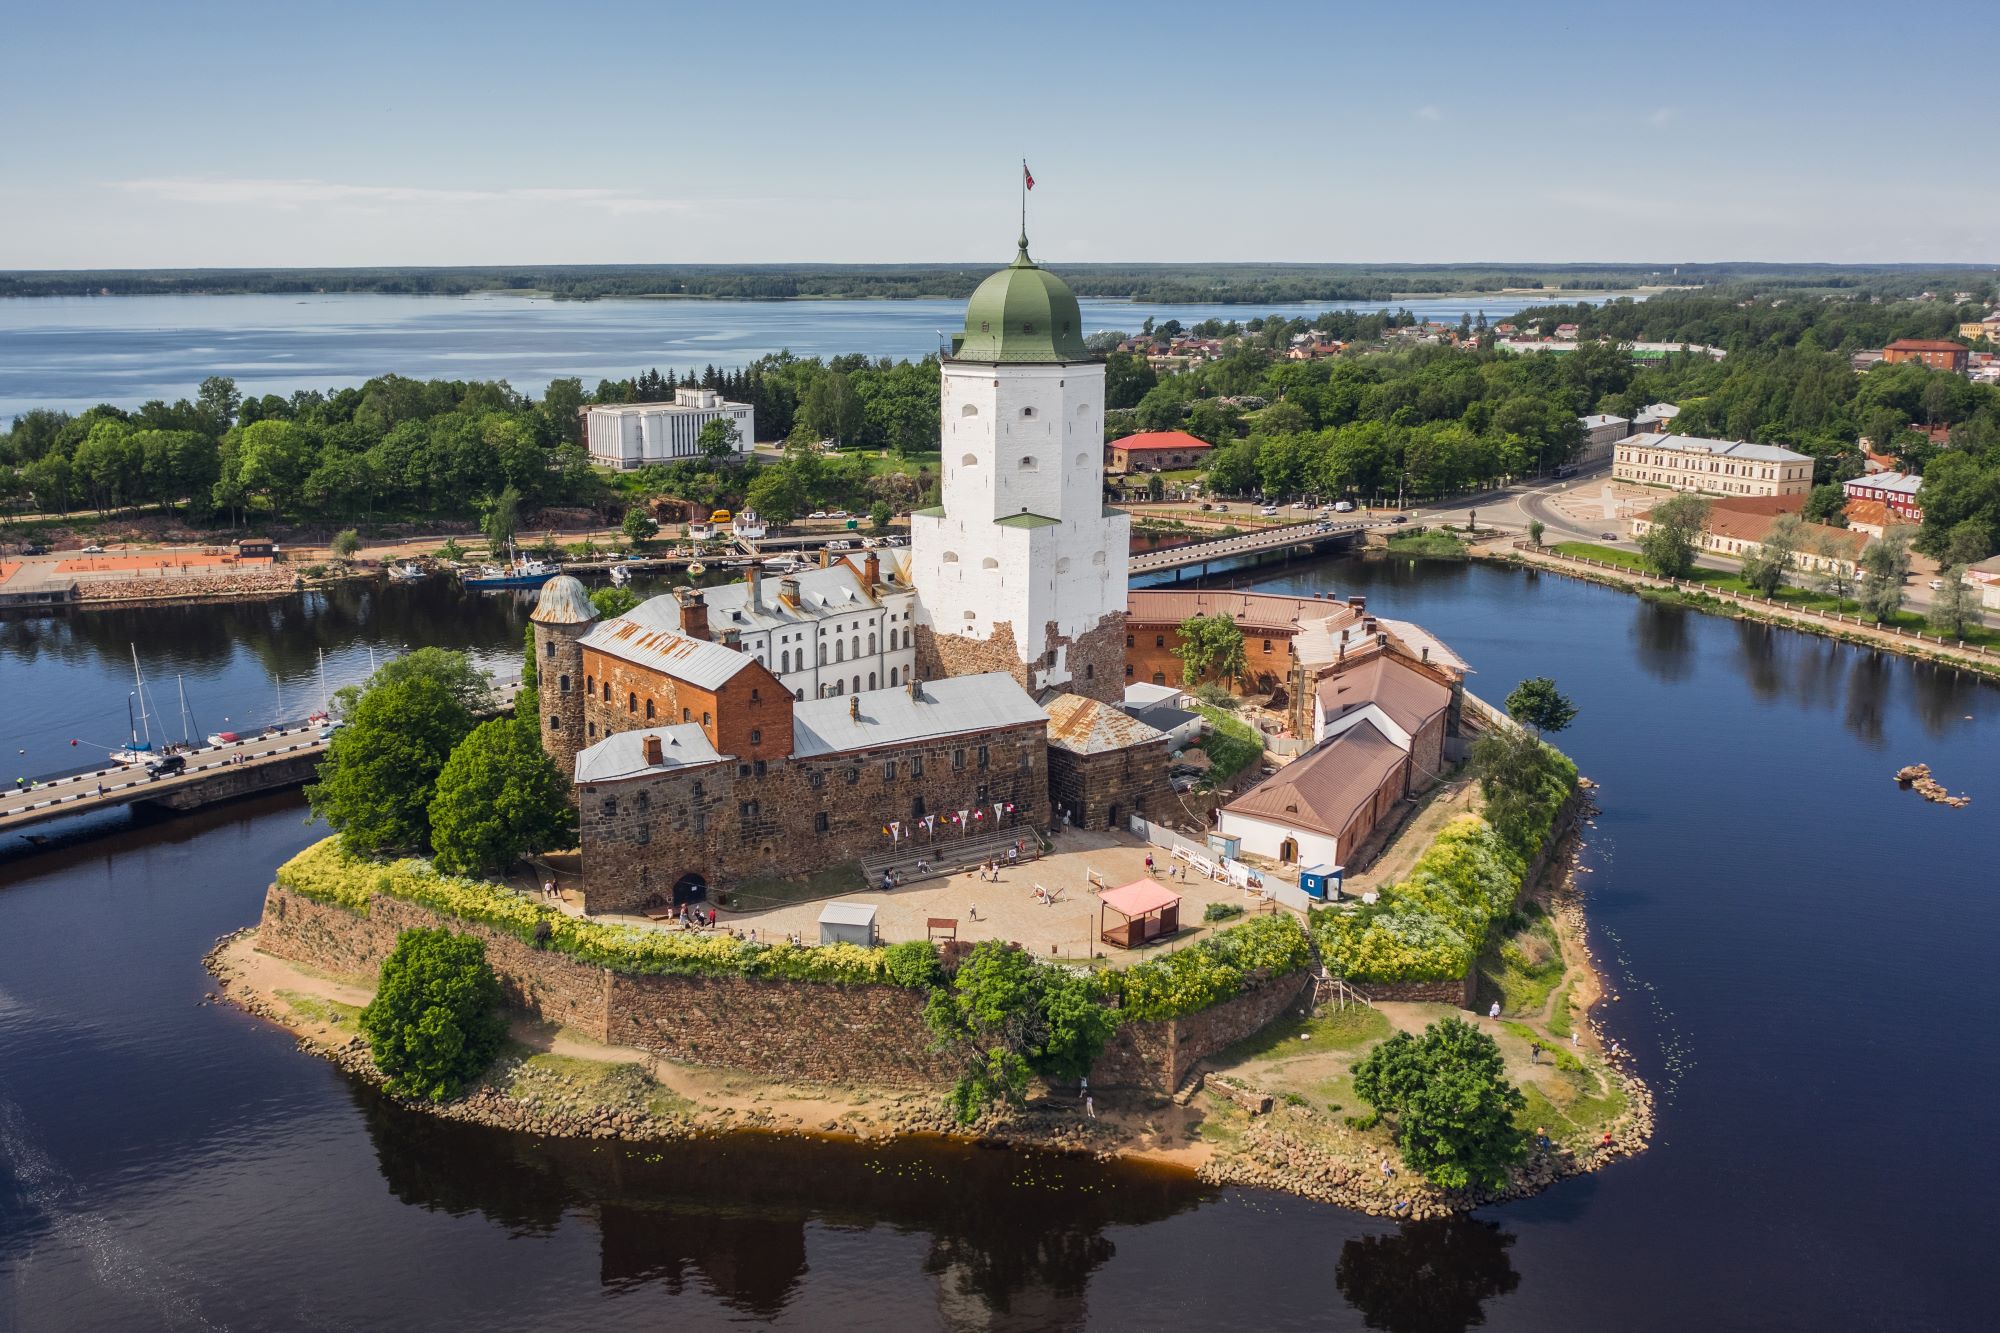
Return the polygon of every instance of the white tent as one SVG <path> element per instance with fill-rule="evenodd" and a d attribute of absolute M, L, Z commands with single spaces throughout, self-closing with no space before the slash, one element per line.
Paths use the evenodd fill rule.
<path fill-rule="evenodd" d="M 850 943 L 867 946 L 876 943 L 875 932 L 876 908 L 872 905 L 839 901 L 826 903 L 818 919 L 821 944 Z"/>

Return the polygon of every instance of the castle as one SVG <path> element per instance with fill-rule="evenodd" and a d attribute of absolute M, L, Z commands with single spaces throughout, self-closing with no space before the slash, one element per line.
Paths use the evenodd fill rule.
<path fill-rule="evenodd" d="M 541 686 L 543 746 L 576 783 L 589 911 L 630 911 L 699 896 L 711 885 L 768 875 L 793 876 L 910 847 L 995 845 L 1052 821 L 1051 782 L 1066 816 L 1113 827 L 1167 791 L 1167 737 L 1108 706 L 1123 697 L 1129 517 L 1102 504 L 1104 366 L 1085 350 L 1077 299 L 1060 279 L 1032 262 L 1023 236 L 1015 260 L 976 289 L 942 369 L 943 503 L 912 515 L 912 545 L 776 580 L 761 576 L 704 593 L 684 588 L 601 623 L 578 580 L 564 575 L 545 585 L 532 618 Z M 1065 725 L 1053 741 L 1046 704 L 1061 710 Z"/>

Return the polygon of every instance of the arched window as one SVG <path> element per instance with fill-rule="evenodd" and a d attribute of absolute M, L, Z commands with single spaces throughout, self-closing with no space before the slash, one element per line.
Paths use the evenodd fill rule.
<path fill-rule="evenodd" d="M 851 656 L 858 660 L 862 656 L 860 635 L 857 633 L 853 636 Z"/>
<path fill-rule="evenodd" d="M 1087 417 L 1091 411 L 1091 405 L 1087 403 L 1078 404 L 1076 415 L 1080 418 Z"/>
<path fill-rule="evenodd" d="M 559 693 L 566 694 L 570 691 L 570 678 L 565 674 L 559 677 Z"/>
<path fill-rule="evenodd" d="M 1060 557 L 1057 562 L 1055 572 L 1059 575 L 1066 574 L 1070 571 L 1071 561 L 1069 557 Z"/>
<path fill-rule="evenodd" d="M 834 645 L 835 649 L 835 661 L 840 662 L 845 660 L 845 641 L 836 640 Z"/>
<path fill-rule="evenodd" d="M 1021 471 L 1034 471 L 1038 470 L 1038 460 L 1033 456 L 1023 456 L 1019 461 L 1018 466 Z"/>
<path fill-rule="evenodd" d="M 960 414 L 963 417 L 976 417 L 978 414 L 978 409 L 974 404 L 966 403 L 961 407 Z"/>
<path fill-rule="evenodd" d="M 1155 672 L 1152 676 L 1152 683 L 1158 685 L 1164 685 L 1164 673 L 1160 672 Z"/>
<path fill-rule="evenodd" d="M 818 665 L 825 666 L 828 660 L 827 653 L 827 647 L 825 643 L 821 643 L 818 647 Z"/>
<path fill-rule="evenodd" d="M 960 462 L 962 467 L 974 467 L 978 465 L 978 457 L 972 453 L 967 453 L 962 456 Z"/>
<path fill-rule="evenodd" d="M 871 657 L 877 653 L 877 634 L 871 631 L 868 637 L 868 653 Z"/>
<path fill-rule="evenodd" d="M 595 694 L 596 691 L 594 677 L 587 675 L 584 692 L 587 697 Z"/>
<path fill-rule="evenodd" d="M 628 693 L 628 713 L 637 713 L 637 703 L 636 692 Z"/>
<path fill-rule="evenodd" d="M 971 609 L 966 609 L 963 613 L 963 620 L 971 621 L 976 619 L 976 612 Z"/>
<path fill-rule="evenodd" d="M 1080 468 L 1088 468 L 1090 461 L 1088 453 L 1078 453 L 1075 458 L 1075 465 Z"/>
<path fill-rule="evenodd" d="M 877 674 L 871 670 L 868 676 L 868 687 L 871 691 L 877 688 Z"/>
<path fill-rule="evenodd" d="M 795 691 L 795 701 L 803 701 L 804 696 L 802 687 Z"/>
<path fill-rule="evenodd" d="M 1094 664 L 1086 664 L 1085 677 L 1086 680 L 1094 680 Z"/>
<path fill-rule="evenodd" d="M 982 568 L 989 570 L 998 569 L 999 563 L 995 557 L 987 557 L 982 560 Z"/>
<path fill-rule="evenodd" d="M 561 728 L 561 720 L 558 715 L 552 714 L 549 717 L 549 728 L 553 731 L 559 731 Z"/>
<path fill-rule="evenodd" d="M 899 684 L 898 673 L 898 668 L 892 666 L 888 672 L 888 685 L 893 688 Z"/>
<path fill-rule="evenodd" d="M 1036 416 L 1036 412 L 1035 408 L 1031 406 L 1020 408 L 1020 416 L 1024 419 L 1032 419 Z"/>
<path fill-rule="evenodd" d="M 761 744 L 761 729 L 752 729 L 750 733 L 750 742 L 753 746 Z"/>
<path fill-rule="evenodd" d="M 860 677 L 857 673 L 852 679 L 851 685 L 853 693 L 859 693 L 861 689 Z"/>
<path fill-rule="evenodd" d="M 602 702 L 608 702 L 611 700 L 611 687 L 608 680 L 602 684 Z"/>
<path fill-rule="evenodd" d="M 645 716 L 648 721 L 654 720 L 655 716 L 655 701 L 649 698 L 646 702 L 645 707 Z"/>
<path fill-rule="evenodd" d="M 959 557 L 956 552 L 947 550 L 942 555 L 942 563 L 950 564 L 959 562 Z"/>
<path fill-rule="evenodd" d="M 545 655 L 551 657 L 555 656 L 556 648 L 555 641 L 551 640 L 546 643 L 545 650 Z"/>
<path fill-rule="evenodd" d="M 1093 565 L 1100 566 L 1106 565 L 1107 561 L 1106 553 L 1100 549 L 1093 554 L 1092 559 Z"/>
<path fill-rule="evenodd" d="M 791 669 L 791 655 L 790 650 L 783 650 L 781 653 L 781 672 L 789 672 Z"/>

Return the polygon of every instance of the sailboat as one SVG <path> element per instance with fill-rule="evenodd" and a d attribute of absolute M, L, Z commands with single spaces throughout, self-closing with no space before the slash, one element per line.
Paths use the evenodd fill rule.
<path fill-rule="evenodd" d="M 183 735 L 180 744 L 181 749 L 193 749 L 195 743 L 193 739 L 199 732 L 186 698 L 184 680 L 184 676 L 177 675 L 177 686 L 180 717 Z"/>
<path fill-rule="evenodd" d="M 560 573 L 558 566 L 536 559 L 519 556 L 509 542 L 509 561 L 505 566 L 485 565 L 477 575 L 461 576 L 463 587 L 479 589 L 497 589 L 538 587 Z"/>
<path fill-rule="evenodd" d="M 128 699 L 128 742 L 125 748 L 111 752 L 110 758 L 116 763 L 125 764 L 143 763 L 153 758 L 153 747 L 145 689 L 134 644 L 131 649 L 136 688 Z M 133 712 L 133 699 L 138 701 L 136 717 Z M 139 733 L 143 725 L 145 738 L 142 742 Z"/>
<path fill-rule="evenodd" d="M 323 726 L 330 720 L 330 716 L 324 666 L 324 650 L 320 649 L 318 655 L 318 664 L 317 671 L 321 697 L 319 711 L 309 714 L 306 720 L 310 726 Z"/>

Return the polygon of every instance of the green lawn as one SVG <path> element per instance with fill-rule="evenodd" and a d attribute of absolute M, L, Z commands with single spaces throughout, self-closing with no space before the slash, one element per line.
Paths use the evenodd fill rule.
<path fill-rule="evenodd" d="M 1860 603 L 1853 599 L 1837 599 L 1795 586 L 1780 587 L 1772 601 L 1793 609 L 1831 614 L 1857 615 Z M 1594 560 L 1637 572 L 1651 573 L 1638 553 L 1587 542 L 1562 542 L 1547 547 L 1555 553 Z M 1738 573 L 1698 566 L 1684 580 L 1725 593 L 1762 598 L 1762 592 L 1749 586 Z M 1884 625 L 1915 633 L 1935 634 L 1923 616 L 1913 611 L 1901 611 Z M 2000 647 L 2000 631 L 1976 625 L 1967 627 L 1963 640 L 1970 646 Z"/>
<path fill-rule="evenodd" d="M 1394 553 L 1436 558 L 1461 558 L 1465 556 L 1467 548 L 1464 542 L 1452 533 L 1439 529 L 1398 534 L 1388 540 L 1387 549 Z"/>
<path fill-rule="evenodd" d="M 344 1033 L 359 1032 L 358 1023 L 361 1007 L 306 994 L 295 990 L 283 989 L 275 992 L 294 1013 L 306 1020 L 325 1023 Z"/>
<path fill-rule="evenodd" d="M 1506 1013 L 1540 1018 L 1552 990 L 1564 979 L 1565 968 L 1552 922 L 1537 911 L 1518 929 L 1501 940 L 1496 948 L 1490 948 L 1480 959 L 1481 978 L 1489 992 L 1498 994 Z"/>
<path fill-rule="evenodd" d="M 1390 1021 L 1376 1008 L 1357 1003 L 1328 1009 L 1320 1015 L 1304 1021 L 1280 1019 L 1214 1057 L 1219 1066 L 1226 1067 L 1267 1054 L 1287 1056 L 1353 1049 L 1389 1036 Z"/>
<path fill-rule="evenodd" d="M 1201 742 L 1213 765 L 1205 779 L 1206 784 L 1211 787 L 1229 779 L 1261 759 L 1264 749 L 1262 740 L 1254 728 L 1216 706 L 1197 703 L 1197 709 L 1211 725 L 1211 733 Z"/>

